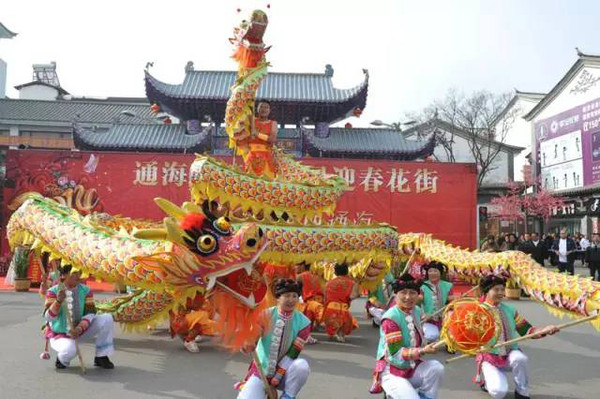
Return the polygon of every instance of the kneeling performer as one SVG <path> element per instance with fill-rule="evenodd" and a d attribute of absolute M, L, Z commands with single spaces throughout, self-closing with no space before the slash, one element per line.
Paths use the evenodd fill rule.
<path fill-rule="evenodd" d="M 388 398 L 397 399 L 436 399 L 444 374 L 444 367 L 438 360 L 421 360 L 423 355 L 435 353 L 437 349 L 433 347 L 433 343 L 424 346 L 425 340 L 421 322 L 421 310 L 416 305 L 418 301 L 421 283 L 408 274 L 404 274 L 392 285 L 397 305 L 391 308 L 384 314 L 380 330 L 380 338 L 377 353 L 377 360 L 373 376 L 373 384 L 369 392 L 376 394 L 385 391 Z"/>
<path fill-rule="evenodd" d="M 259 365 L 253 361 L 243 383 L 236 387 L 241 390 L 237 399 L 264 399 L 266 390 L 260 375 L 265 376 L 267 381 L 270 385 L 269 389 L 275 389 L 283 391 L 282 399 L 294 399 L 306 382 L 310 371 L 307 361 L 298 357 L 310 334 L 310 320 L 295 308 L 302 290 L 301 284 L 292 279 L 281 279 L 275 282 L 274 289 L 278 305 L 266 310 L 266 320 L 264 324 L 267 328 L 257 343 L 255 350 Z"/>

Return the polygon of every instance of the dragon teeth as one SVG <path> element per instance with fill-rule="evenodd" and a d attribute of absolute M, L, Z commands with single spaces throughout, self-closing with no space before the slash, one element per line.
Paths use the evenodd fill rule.
<path fill-rule="evenodd" d="M 210 277 L 208 283 L 208 285 L 206 289 L 209 290 L 213 288 L 216 283 L 216 277 Z"/>

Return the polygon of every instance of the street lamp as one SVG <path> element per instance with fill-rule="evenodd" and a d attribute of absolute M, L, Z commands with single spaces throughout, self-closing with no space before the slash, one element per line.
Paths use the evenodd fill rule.
<path fill-rule="evenodd" d="M 375 120 L 370 123 L 370 124 L 374 126 L 382 126 L 387 127 L 394 130 L 402 131 L 402 126 L 409 126 L 413 125 L 417 123 L 415 120 L 411 120 L 404 122 L 398 122 L 393 124 L 389 124 L 381 121 L 382 120 Z"/>

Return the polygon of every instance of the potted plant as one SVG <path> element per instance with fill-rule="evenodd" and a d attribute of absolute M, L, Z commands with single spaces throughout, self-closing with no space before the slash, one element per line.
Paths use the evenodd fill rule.
<path fill-rule="evenodd" d="M 29 263 L 30 247 L 20 246 L 15 249 L 14 256 L 15 280 L 15 291 L 20 292 L 26 292 L 30 289 L 31 281 L 28 275 Z"/>
<path fill-rule="evenodd" d="M 515 282 L 513 280 L 509 279 L 507 283 L 506 290 L 506 295 L 507 299 L 518 300 L 520 299 L 521 295 L 521 289 L 519 285 Z"/>

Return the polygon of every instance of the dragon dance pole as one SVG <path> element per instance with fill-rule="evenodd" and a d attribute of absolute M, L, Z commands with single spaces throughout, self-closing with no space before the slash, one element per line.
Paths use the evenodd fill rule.
<path fill-rule="evenodd" d="M 541 335 L 540 332 L 535 332 L 507 341 L 506 341 L 493 346 L 486 351 L 479 352 L 482 353 L 509 345 L 535 337 Z M 561 324 L 556 327 L 560 330 L 590 321 L 600 316 L 598 313 L 593 315 Z M 473 355 L 468 354 L 464 354 L 446 360 L 446 363 L 450 363 L 458 360 L 472 356 Z"/>
<path fill-rule="evenodd" d="M 73 323 L 73 296 L 72 291 L 66 290 L 67 298 L 67 310 L 66 314 L 68 327 L 71 331 L 74 328 Z M 75 343 L 76 353 L 79 360 L 81 370 L 83 374 L 86 374 L 86 370 L 80 350 L 78 343 L 78 338 L 72 337 Z"/>
<path fill-rule="evenodd" d="M 401 274 L 402 275 L 406 274 L 410 269 L 412 261 L 417 252 L 417 250 L 415 249 L 409 258 Z"/>
<path fill-rule="evenodd" d="M 459 297 L 454 300 L 430 315 L 430 317 L 434 317 L 443 312 L 451 305 L 457 300 L 461 299 L 465 297 L 479 288 L 479 287 L 480 286 L 476 285 L 475 286 L 471 288 L 471 289 L 464 293 Z"/>
<path fill-rule="evenodd" d="M 277 393 L 274 388 L 270 385 L 262 371 L 258 358 L 255 351 L 252 351 L 252 358 L 264 386 L 267 399 L 277 399 Z"/>

